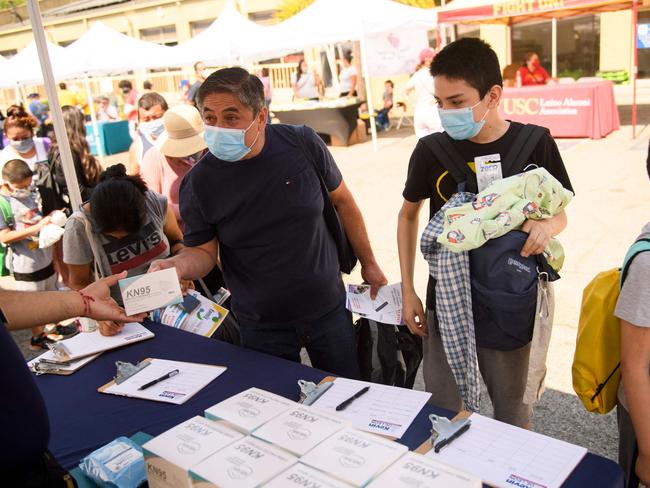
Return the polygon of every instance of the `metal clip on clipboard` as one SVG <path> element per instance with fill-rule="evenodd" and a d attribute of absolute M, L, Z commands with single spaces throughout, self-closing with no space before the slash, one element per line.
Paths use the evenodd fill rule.
<path fill-rule="evenodd" d="M 115 384 L 120 384 L 127 380 L 131 377 L 139 372 L 143 369 L 151 364 L 149 361 L 142 361 L 134 365 L 128 362 L 116 361 L 117 372 L 114 378 Z"/>
<path fill-rule="evenodd" d="M 317 384 L 303 380 L 298 380 L 298 385 L 300 388 L 300 398 L 299 403 L 306 405 L 311 405 L 317 400 L 334 384 L 330 380 L 319 385 L 315 385 Z"/>
<path fill-rule="evenodd" d="M 438 416 L 430 413 L 429 418 L 432 424 L 431 437 L 431 442 L 434 452 L 438 453 L 443 447 L 449 444 L 469 429 L 471 424 L 471 420 L 467 418 L 456 420 L 450 420 L 444 417 Z"/>

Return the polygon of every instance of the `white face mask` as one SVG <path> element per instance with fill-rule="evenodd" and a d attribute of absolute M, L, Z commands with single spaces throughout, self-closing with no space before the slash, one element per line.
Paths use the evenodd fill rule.
<path fill-rule="evenodd" d="M 139 130 L 142 134 L 151 138 L 156 139 L 165 130 L 162 116 L 161 118 L 153 120 L 146 122 L 140 122 L 139 126 Z"/>
<path fill-rule="evenodd" d="M 33 184 L 32 184 L 26 188 L 18 189 L 11 188 L 12 192 L 11 191 L 11 196 L 14 198 L 22 199 L 30 197 L 31 195 L 35 193 L 36 189 L 35 185 Z"/>

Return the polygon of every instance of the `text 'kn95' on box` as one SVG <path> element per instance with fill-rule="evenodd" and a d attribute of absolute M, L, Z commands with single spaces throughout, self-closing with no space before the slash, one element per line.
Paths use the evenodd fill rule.
<path fill-rule="evenodd" d="M 241 433 L 222 424 L 215 423 L 199 415 L 182 423 L 163 433 L 146 443 L 143 447 L 148 480 L 150 488 L 175 488 L 190 487 L 189 469 L 211 455 L 243 437 Z"/>
<path fill-rule="evenodd" d="M 346 428 L 324 441 L 301 458 L 301 462 L 315 468 L 325 472 L 345 482 L 358 486 L 364 486 L 408 451 L 407 447 L 396 442 L 350 428 Z"/>
<path fill-rule="evenodd" d="M 234 443 L 206 459 L 191 469 L 190 474 L 194 488 L 254 488 L 270 480 L 297 462 L 297 458 L 283 450 L 260 440 L 251 437 L 247 437 Z"/>
<path fill-rule="evenodd" d="M 396 462 L 369 484 L 367 488 L 482 488 L 481 480 L 458 470 L 416 453 L 410 452 L 405 455 Z"/>
<path fill-rule="evenodd" d="M 264 485 L 265 488 L 289 488 L 293 487 L 302 488 L 349 488 L 352 486 L 340 481 L 322 472 L 301 463 L 297 463 Z"/>
<path fill-rule="evenodd" d="M 256 388 L 250 388 L 223 401 L 205 410 L 205 416 L 211 420 L 228 422 L 234 428 L 244 433 L 249 434 L 265 423 L 298 404 L 281 396 Z"/>
<path fill-rule="evenodd" d="M 333 414 L 329 414 L 308 406 L 296 405 L 255 430 L 253 436 L 279 446 L 297 456 L 302 456 L 315 447 L 322 441 L 349 425 L 347 422 Z"/>

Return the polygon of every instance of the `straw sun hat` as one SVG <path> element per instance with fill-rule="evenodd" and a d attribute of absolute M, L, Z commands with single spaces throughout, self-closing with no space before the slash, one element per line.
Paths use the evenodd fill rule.
<path fill-rule="evenodd" d="M 207 146 L 203 139 L 204 131 L 204 125 L 199 112 L 195 107 L 186 104 L 182 104 L 169 109 L 164 115 L 163 120 L 165 132 L 160 135 L 154 144 L 162 154 L 171 157 L 185 157 L 196 153 L 206 148 Z"/>

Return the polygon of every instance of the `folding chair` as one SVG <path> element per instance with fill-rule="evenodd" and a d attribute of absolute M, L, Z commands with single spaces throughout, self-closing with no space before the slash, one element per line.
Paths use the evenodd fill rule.
<path fill-rule="evenodd" d="M 407 113 L 407 107 L 406 103 L 402 102 L 397 102 L 394 107 L 389 114 L 391 122 L 390 123 L 389 129 L 392 128 L 395 118 L 395 117 L 390 115 L 400 109 L 401 109 L 396 126 L 398 130 L 403 126 L 406 127 L 413 127 L 414 125 L 413 117 Z"/>

